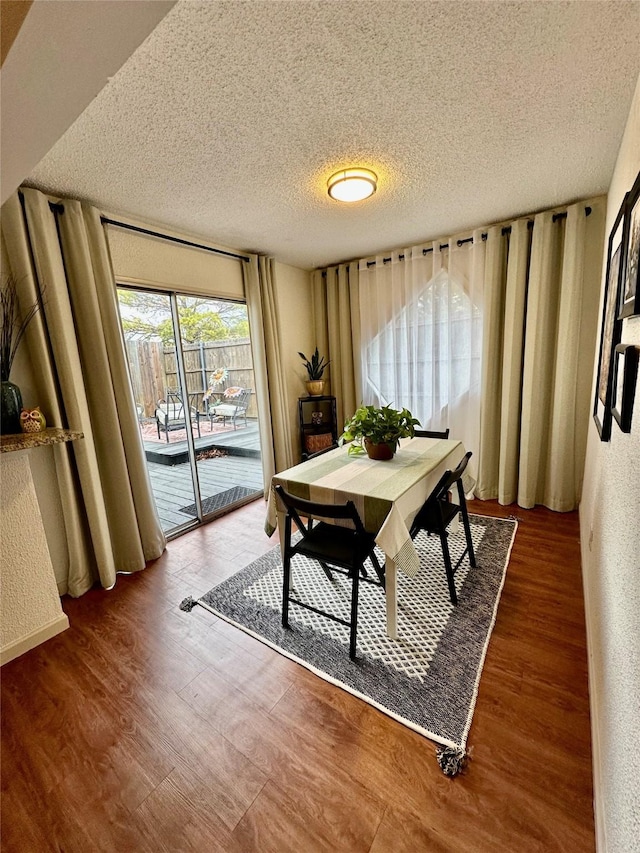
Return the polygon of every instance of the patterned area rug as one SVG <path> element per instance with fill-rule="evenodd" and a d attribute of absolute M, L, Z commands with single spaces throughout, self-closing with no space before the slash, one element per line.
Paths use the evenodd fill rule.
<path fill-rule="evenodd" d="M 221 509 L 239 500 L 255 495 L 256 490 L 240 486 L 236 486 L 215 495 L 202 499 L 203 514 L 207 514 L 214 511 Z M 196 516 L 196 505 L 193 503 L 179 509 L 179 511 L 191 516 Z"/>
<path fill-rule="evenodd" d="M 456 607 L 450 603 L 439 539 L 420 532 L 416 540 L 421 569 L 413 580 L 398 572 L 398 641 L 386 635 L 384 591 L 366 583 L 360 584 L 357 660 L 353 663 L 348 657 L 349 629 L 292 604 L 289 631 L 281 626 L 282 565 L 279 546 L 207 593 L 197 602 L 188 598 L 180 605 L 187 610 L 197 603 L 252 635 L 323 678 L 356 695 L 406 725 L 445 747 L 463 763 L 481 672 L 495 618 L 517 523 L 513 521 L 470 515 L 477 567 L 471 570 L 466 557 L 455 576 L 459 602 Z M 296 597 L 349 618 L 350 587 L 346 579 L 336 574 L 330 583 L 318 564 L 298 555 L 292 562 Z M 461 524 L 458 534 L 449 536 L 453 564 L 465 546 Z M 454 776 L 460 766 L 449 773 L 438 756 L 444 772 Z"/>

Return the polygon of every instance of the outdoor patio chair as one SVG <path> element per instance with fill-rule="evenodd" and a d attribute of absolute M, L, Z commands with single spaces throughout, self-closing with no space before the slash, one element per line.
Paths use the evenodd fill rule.
<path fill-rule="evenodd" d="M 282 626 L 289 629 L 289 608 L 290 602 L 350 628 L 349 656 L 354 661 L 356 656 L 359 582 L 363 580 L 385 589 L 385 573 L 375 554 L 375 536 L 366 531 L 354 503 L 348 500 L 346 504 L 330 505 L 307 501 L 287 493 L 280 485 L 275 485 L 275 491 L 286 510 L 283 550 L 283 591 Z M 350 620 L 348 620 L 294 597 L 291 582 L 291 558 L 298 554 L 319 562 L 329 582 L 333 582 L 333 570 L 345 576 L 351 581 Z M 339 526 L 321 520 L 314 526 L 305 527 L 299 514 L 307 518 L 343 520 L 349 520 L 354 527 Z M 372 561 L 378 580 L 368 577 L 364 564 L 367 559 Z M 296 542 L 292 541 L 292 521 L 298 529 L 300 536 Z M 322 604 L 324 596 L 318 589 L 317 603 Z"/>
<path fill-rule="evenodd" d="M 439 535 L 441 543 L 451 603 L 457 606 L 457 594 L 455 589 L 454 574 L 468 553 L 471 568 L 476 567 L 476 563 L 462 478 L 472 453 L 468 451 L 454 471 L 446 470 L 415 518 L 410 529 L 410 535 L 413 540 L 420 530 Z M 460 512 L 462 517 L 466 541 L 466 546 L 455 566 L 452 565 L 447 538 L 447 528 Z M 457 486 L 459 505 L 450 500 L 450 492 L 455 484 Z"/>
<path fill-rule="evenodd" d="M 251 398 L 251 389 L 245 389 L 237 387 L 230 387 L 224 392 L 222 401 L 215 403 L 209 407 L 208 412 L 211 428 L 214 421 L 222 420 L 224 426 L 229 418 L 235 430 L 237 428 L 237 422 L 239 418 L 243 418 L 245 427 L 247 424 L 247 418 L 246 414 Z"/>
<path fill-rule="evenodd" d="M 186 422 L 184 408 L 180 395 L 174 389 L 167 389 L 164 399 L 158 401 L 155 414 L 159 439 L 161 430 L 164 431 L 167 443 L 169 442 L 169 430 L 186 429 Z M 199 438 L 200 436 L 200 413 L 198 409 L 198 402 L 201 395 L 197 393 L 188 395 L 189 403 L 189 417 L 190 425 L 196 424 Z"/>

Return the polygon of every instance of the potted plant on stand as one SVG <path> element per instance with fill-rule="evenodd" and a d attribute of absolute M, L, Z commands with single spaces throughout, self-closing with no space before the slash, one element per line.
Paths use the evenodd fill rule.
<path fill-rule="evenodd" d="M 352 442 L 348 452 L 351 456 L 366 452 L 371 459 L 390 460 L 397 450 L 399 438 L 414 437 L 415 429 L 420 423 L 407 408 L 397 411 L 388 405 L 383 407 L 362 406 L 357 409 L 353 416 L 345 425 L 344 431 L 339 440 L 340 444 L 347 440 Z"/>
<path fill-rule="evenodd" d="M 325 360 L 325 357 L 320 357 L 317 346 L 310 360 L 302 352 L 298 352 L 305 365 L 308 375 L 308 379 L 306 385 L 309 396 L 319 396 L 323 394 L 325 382 L 322 378 L 324 371 L 330 362 Z"/>

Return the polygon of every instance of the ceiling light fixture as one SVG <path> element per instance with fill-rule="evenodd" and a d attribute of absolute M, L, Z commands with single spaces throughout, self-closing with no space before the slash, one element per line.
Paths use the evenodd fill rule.
<path fill-rule="evenodd" d="M 329 196 L 335 200 L 348 203 L 363 200 L 375 193 L 377 186 L 377 176 L 373 171 L 363 168 L 348 168 L 340 171 L 332 175 L 327 182 Z"/>

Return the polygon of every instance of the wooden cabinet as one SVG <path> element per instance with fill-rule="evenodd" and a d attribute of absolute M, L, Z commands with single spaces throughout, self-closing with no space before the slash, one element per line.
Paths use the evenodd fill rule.
<path fill-rule="evenodd" d="M 312 396 L 299 398 L 299 422 L 302 456 L 303 462 L 313 454 L 328 447 L 335 446 L 337 442 L 336 399 L 334 396 L 322 395 L 324 396 Z"/>

